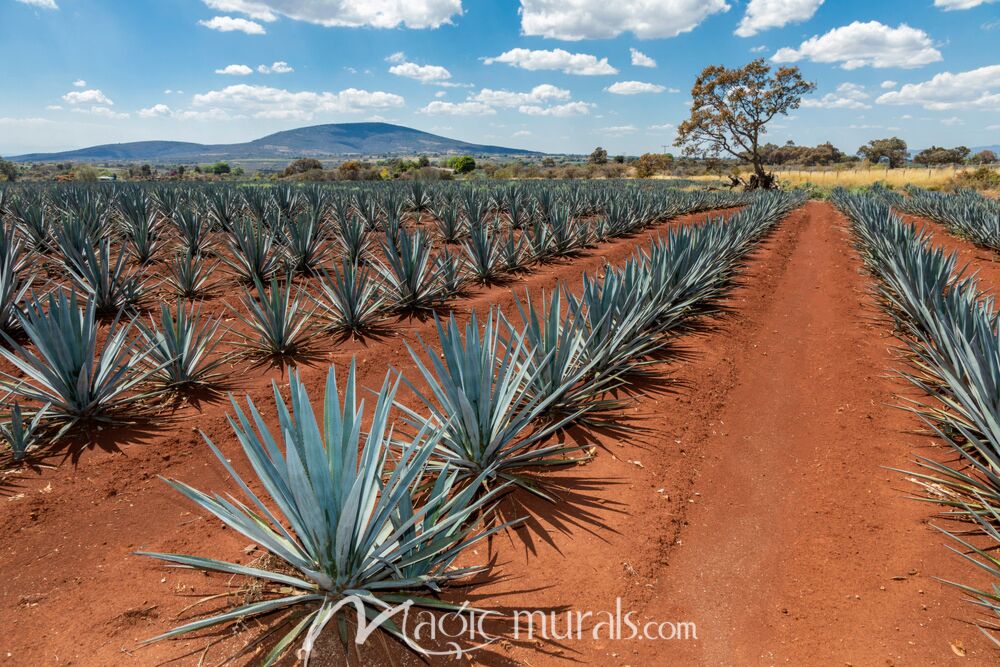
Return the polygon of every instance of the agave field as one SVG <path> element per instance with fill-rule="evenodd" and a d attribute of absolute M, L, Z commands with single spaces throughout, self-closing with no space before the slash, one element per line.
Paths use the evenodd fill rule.
<path fill-rule="evenodd" d="M 860 621 L 843 613 L 913 613 L 905 651 L 921 665 L 949 656 L 986 657 L 1000 609 L 1000 339 L 989 285 L 893 209 L 941 223 L 953 242 L 1000 249 L 996 202 L 970 193 L 834 193 L 834 208 L 797 193 L 683 192 L 653 181 L 411 183 L 357 185 L 9 186 L 0 190 L 0 406 L 9 565 L 2 612 L 15 664 L 55 663 L 50 644 L 77 663 L 290 664 L 372 661 L 370 653 L 351 653 L 346 599 L 373 621 L 405 602 L 438 616 L 462 613 L 469 599 L 486 608 L 506 605 L 504 595 L 542 609 L 622 589 L 648 613 L 708 613 L 699 577 L 711 574 L 723 592 L 731 583 L 747 593 L 716 598 L 732 614 L 678 654 L 680 664 L 749 663 L 794 615 L 782 610 L 768 632 L 746 632 L 719 655 L 711 633 L 742 622 L 739 600 L 784 596 L 787 581 L 811 575 L 815 590 L 841 584 L 831 621 L 822 621 L 796 655 L 850 656 L 836 633 Z M 878 516 L 893 517 L 848 557 L 797 551 L 807 531 L 818 541 Z M 375 663 L 405 664 L 428 647 L 390 619 L 366 640 L 379 646 Z M 616 648 L 593 642 L 575 648 L 588 664 L 654 664 L 664 649 Z M 559 664 L 567 657 L 507 635 L 500 663 Z M 867 375 L 886 361 L 868 326 L 895 337 L 898 376 Z M 73 566 L 78 588 L 48 571 L 50 560 L 74 558 L 66 539 L 88 546 Z M 945 636 L 971 618 L 962 596 L 977 604 L 980 647 Z M 897 439 L 920 428 L 941 445 L 914 458 Z M 92 605 L 93 619 L 64 621 L 74 635 L 60 634 L 59 610 Z M 619 484 L 580 510 L 581 497 L 613 471 Z M 922 527 L 938 512 L 955 559 Z M 884 405 L 897 396 L 902 406 L 861 415 L 851 402 Z M 818 415 L 825 403 L 847 419 L 839 431 Z M 889 603 L 853 593 L 855 584 L 894 595 Z M 202 577 L 154 592 L 178 570 Z M 902 478 L 912 481 L 918 504 L 891 486 Z M 630 426 L 642 411 L 655 415 L 652 431 Z M 832 474 L 829 459 L 807 464 L 818 451 L 843 458 Z M 898 650 L 858 641 L 850 651 Z M 98 482 L 112 489 L 96 499 L 85 490 Z M 830 508 L 823 523 L 800 507 Z M 881 314 L 850 295 L 870 293 Z M 523 576 L 530 591 L 505 583 Z M 61 484 L 82 498 L 59 496 Z M 882 482 L 882 467 L 900 471 Z"/>

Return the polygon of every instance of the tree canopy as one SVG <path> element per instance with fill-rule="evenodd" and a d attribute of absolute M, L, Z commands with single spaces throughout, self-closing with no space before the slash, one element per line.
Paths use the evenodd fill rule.
<path fill-rule="evenodd" d="M 907 157 L 907 145 L 905 141 L 897 137 L 881 139 L 874 139 L 858 149 L 857 154 L 872 163 L 877 163 L 884 159 L 888 161 L 889 168 L 898 168 L 905 164 Z"/>
<path fill-rule="evenodd" d="M 709 66 L 702 71 L 691 90 L 692 100 L 690 117 L 679 126 L 675 145 L 684 147 L 684 155 L 695 156 L 705 154 L 716 157 L 722 153 L 751 162 L 755 173 L 746 187 L 773 187 L 773 177 L 765 172 L 760 150 L 761 137 L 767 132 L 767 124 L 777 116 L 784 115 L 800 106 L 802 96 L 813 91 L 816 84 L 804 80 L 797 67 L 783 67 L 772 73 L 770 66 L 761 57 L 740 68 L 731 69 L 721 66 Z"/>

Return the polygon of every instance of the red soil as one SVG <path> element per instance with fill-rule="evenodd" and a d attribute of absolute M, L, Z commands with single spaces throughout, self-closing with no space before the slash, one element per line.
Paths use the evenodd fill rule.
<path fill-rule="evenodd" d="M 652 382 L 620 419 L 630 433 L 584 433 L 599 447 L 594 461 L 550 475 L 563 489 L 554 505 L 516 494 L 504 509 L 533 517 L 526 526 L 493 540 L 494 577 L 470 591 L 485 606 L 613 611 L 617 597 L 641 619 L 696 622 L 697 642 L 566 641 L 558 645 L 508 641 L 472 659 L 490 664 L 760 664 L 936 665 L 965 658 L 965 664 L 991 664 L 997 658 L 968 620 L 976 613 L 956 591 L 933 580 L 934 575 L 977 584 L 977 575 L 941 546 L 943 537 L 926 527 L 936 508 L 907 499 L 908 482 L 884 467 L 908 467 L 914 454 L 945 455 L 908 414 L 889 405 L 907 386 L 886 371 L 897 366 L 890 326 L 876 307 L 842 217 L 826 203 L 811 203 L 790 215 L 751 258 L 744 277 L 708 330 L 681 339 L 661 382 Z M 177 664 L 197 664 L 204 637 L 138 648 L 135 642 L 174 626 L 185 605 L 220 590 L 219 578 L 165 568 L 129 554 L 138 547 L 251 561 L 245 541 L 199 513 L 154 476 L 161 473 L 209 491 L 234 489 L 193 429 L 201 428 L 245 469 L 223 417 L 227 405 L 217 401 L 184 408 L 137 444 L 137 434 L 129 431 L 114 451 L 86 450 L 57 466 L 8 477 L 0 592 L 1 650 L 11 664 L 148 665 L 179 658 Z M 361 384 L 380 385 L 388 362 L 405 371 L 412 369 L 401 338 L 433 337 L 432 322 L 394 323 L 386 340 L 329 345 L 302 374 L 313 396 L 320 396 L 327 365 L 358 355 Z M 528 275 L 514 287 L 545 288 L 626 258 L 647 233 Z M 494 304 L 513 312 L 509 286 L 481 290 L 457 305 L 481 311 Z M 257 369 L 241 380 L 270 420 L 267 381 L 280 373 Z M 241 645 L 233 638 L 213 658 Z"/>

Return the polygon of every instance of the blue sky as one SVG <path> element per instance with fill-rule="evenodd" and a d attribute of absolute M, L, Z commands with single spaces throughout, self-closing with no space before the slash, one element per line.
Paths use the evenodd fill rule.
<path fill-rule="evenodd" d="M 613 153 L 645 153 L 672 142 L 675 127 L 686 115 L 690 86 L 707 64 L 740 65 L 756 57 L 797 65 L 819 88 L 798 111 L 775 122 L 768 139 L 810 144 L 828 140 L 848 151 L 876 136 L 899 135 L 913 147 L 963 144 L 971 146 L 1000 143 L 1000 2 L 994 0 L 182 0 L 0 0 L 0 38 L 6 63 L 0 70 L 0 155 L 59 150 L 109 142 L 166 139 L 221 143 L 249 140 L 274 131 L 318 123 L 385 120 L 465 140 L 556 152 L 586 152 L 601 144 Z"/>

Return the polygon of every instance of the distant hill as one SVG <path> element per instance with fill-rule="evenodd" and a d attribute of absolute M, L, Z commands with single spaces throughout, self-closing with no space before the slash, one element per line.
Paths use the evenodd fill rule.
<path fill-rule="evenodd" d="M 34 153 L 8 158 L 16 162 L 52 162 L 75 161 L 110 162 L 119 161 L 155 161 L 160 163 L 203 162 L 223 160 L 247 160 L 292 159 L 300 157 L 337 158 L 360 156 L 434 154 L 506 155 L 539 155 L 537 152 L 505 147 L 469 143 L 401 126 L 385 123 L 344 123 L 318 125 L 279 132 L 246 143 L 210 145 L 171 141 L 149 141 L 102 145 L 55 153 Z"/>

